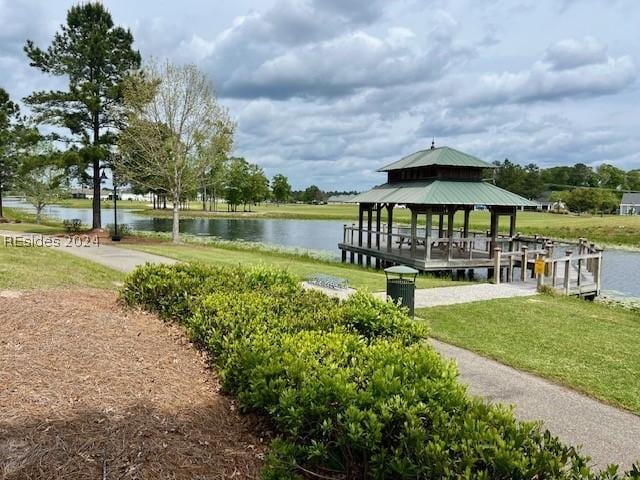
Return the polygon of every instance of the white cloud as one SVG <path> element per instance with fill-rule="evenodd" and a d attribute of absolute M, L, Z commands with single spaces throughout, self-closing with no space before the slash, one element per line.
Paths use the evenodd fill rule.
<path fill-rule="evenodd" d="M 616 58 L 608 57 L 605 62 L 587 64 L 560 70 L 554 69 L 547 63 L 538 61 L 528 70 L 516 72 L 487 73 L 474 80 L 457 84 L 456 103 L 464 105 L 485 105 L 511 103 L 525 103 L 541 101 L 551 101 L 570 97 L 585 98 L 614 94 L 629 88 L 637 79 L 637 69 L 631 57 L 626 55 Z"/>
<path fill-rule="evenodd" d="M 587 65 L 602 64 L 607 63 L 609 59 L 607 55 L 607 51 L 605 46 L 594 38 L 589 36 L 580 40 L 572 38 L 561 40 L 548 47 L 545 53 L 544 60 L 550 64 L 553 69 L 558 70 L 566 70 Z"/>

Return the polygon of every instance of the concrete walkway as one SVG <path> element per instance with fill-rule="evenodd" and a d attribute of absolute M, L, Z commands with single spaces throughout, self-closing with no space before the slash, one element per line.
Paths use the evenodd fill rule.
<path fill-rule="evenodd" d="M 603 468 L 610 463 L 616 463 L 627 469 L 635 462 L 640 460 L 640 417 L 622 410 L 612 407 L 572 390 L 553 383 L 531 374 L 514 369 L 461 348 L 437 341 L 433 339 L 429 341 L 440 354 L 457 362 L 462 382 L 468 385 L 470 392 L 493 402 L 515 405 L 515 413 L 518 418 L 525 420 L 543 420 L 544 426 L 566 443 L 573 445 L 582 445 L 582 452 L 590 456 L 598 467 Z"/>
<path fill-rule="evenodd" d="M 0 236 L 15 238 L 20 237 L 25 240 L 28 236 L 31 240 L 40 239 L 60 240 L 60 246 L 51 246 L 50 248 L 77 256 L 100 264 L 107 267 L 123 272 L 128 273 L 134 270 L 138 266 L 148 263 L 155 263 L 176 264 L 177 260 L 140 251 L 118 247 L 108 244 L 89 244 L 85 246 L 66 246 L 65 239 L 51 236 L 7 231 L 0 231 Z"/>
<path fill-rule="evenodd" d="M 501 284 L 497 285 L 485 283 L 423 289 L 417 289 L 415 293 L 415 308 L 423 308 L 490 300 L 495 299 L 537 295 L 536 286 L 529 283 Z M 312 284 L 307 282 L 303 282 L 303 287 L 321 291 L 330 296 L 345 299 L 357 291 L 351 288 L 333 289 Z M 379 298 L 386 298 L 386 292 L 377 292 L 373 294 Z"/>
<path fill-rule="evenodd" d="M 491 300 L 495 299 L 537 295 L 536 285 L 529 283 L 504 283 L 497 285 L 485 283 L 476 284 L 416 290 L 415 301 L 415 308 L 421 308 Z"/>

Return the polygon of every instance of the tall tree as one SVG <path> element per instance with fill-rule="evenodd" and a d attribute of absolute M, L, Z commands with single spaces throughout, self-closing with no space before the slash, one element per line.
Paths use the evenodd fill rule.
<path fill-rule="evenodd" d="M 216 201 L 216 196 L 219 192 L 220 182 L 223 175 L 224 165 L 228 154 L 231 150 L 233 145 L 233 136 L 236 125 L 224 111 L 215 122 L 213 128 L 204 132 L 209 136 L 196 139 L 196 150 L 201 168 L 201 172 L 199 172 L 199 182 L 201 191 L 203 210 L 207 210 L 207 199 L 212 199 L 215 209 Z"/>
<path fill-rule="evenodd" d="M 324 201 L 326 196 L 319 187 L 315 185 L 311 185 L 304 191 L 303 196 L 303 201 L 307 203 L 320 203 Z"/>
<path fill-rule="evenodd" d="M 127 108 L 127 127 L 120 133 L 119 144 L 121 157 L 114 167 L 120 178 L 155 191 L 165 191 L 173 203 L 173 217 L 172 238 L 174 243 L 179 243 L 179 210 L 181 201 L 185 200 L 188 194 L 197 188 L 199 176 L 203 170 L 202 159 L 198 154 L 197 147 L 201 139 L 214 137 L 222 120 L 228 119 L 227 111 L 218 104 L 206 76 L 195 65 L 175 66 L 167 62 L 160 64 L 152 63 L 145 68 L 143 74 L 131 77 L 124 85 L 125 104 Z"/>
<path fill-rule="evenodd" d="M 5 90 L 0 87 L 0 219 L 3 218 L 3 194 L 15 185 L 21 163 L 31 148 L 35 146 L 40 139 L 37 129 L 28 126 L 20 115 L 18 105 L 11 101 L 9 96 Z"/>
<path fill-rule="evenodd" d="M 597 173 L 599 186 L 606 188 L 619 190 L 628 188 L 627 181 L 627 176 L 625 171 L 610 164 L 603 163 L 596 170 Z"/>
<path fill-rule="evenodd" d="M 9 95 L 4 89 L 0 88 L 0 219 L 3 219 L 3 210 L 2 199 L 4 191 L 10 188 L 15 176 L 18 166 L 18 160 L 14 152 L 14 147 L 16 140 L 15 123 L 19 116 L 19 109 L 17 105 L 11 101 Z"/>
<path fill-rule="evenodd" d="M 36 224 L 40 223 L 42 210 L 63 193 L 63 185 L 65 181 L 65 174 L 64 169 L 60 167 L 63 158 L 50 142 L 42 141 L 32 145 L 22 153 L 16 184 L 17 189 L 36 210 Z"/>
<path fill-rule="evenodd" d="M 249 164 L 248 171 L 248 178 L 246 184 L 246 188 L 243 197 L 245 205 L 249 204 L 249 210 L 251 210 L 251 204 L 259 203 L 267 199 L 270 193 L 269 188 L 269 181 L 265 175 L 263 169 L 255 164 Z"/>
<path fill-rule="evenodd" d="M 91 169 L 93 189 L 93 228 L 101 228 L 100 205 L 100 191 L 101 187 L 100 172 L 101 164 L 107 160 L 110 148 L 115 142 L 115 133 L 122 127 L 123 115 L 122 82 L 132 71 L 140 68 L 140 53 L 132 49 L 133 37 L 130 31 L 115 25 L 109 12 L 100 2 L 89 2 L 73 6 L 68 11 L 65 25 L 61 25 L 50 46 L 45 50 L 35 46 L 32 40 L 28 40 L 25 47 L 31 65 L 44 73 L 69 78 L 68 91 L 35 92 L 25 99 L 35 113 L 38 121 L 69 130 L 70 136 L 61 139 L 79 148 L 81 162 L 80 175 L 86 175 L 86 170 Z"/>
<path fill-rule="evenodd" d="M 628 186 L 631 190 L 640 191 L 640 169 L 635 169 L 627 172 L 627 182 Z"/>
<path fill-rule="evenodd" d="M 291 194 L 291 186 L 288 181 L 287 177 L 281 174 L 276 174 L 273 178 L 271 184 L 272 191 L 273 197 L 276 201 L 277 204 L 285 202 L 290 198 Z"/>
<path fill-rule="evenodd" d="M 231 211 L 237 211 L 237 206 L 244 201 L 248 187 L 249 171 L 249 165 L 245 158 L 231 158 L 226 166 L 224 177 L 224 187 L 223 194 L 228 207 Z"/>

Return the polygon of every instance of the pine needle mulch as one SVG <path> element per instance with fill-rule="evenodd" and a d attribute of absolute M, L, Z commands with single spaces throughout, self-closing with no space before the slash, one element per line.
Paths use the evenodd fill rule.
<path fill-rule="evenodd" d="M 215 373 L 208 369 L 206 360 L 186 340 L 183 332 L 151 315 L 129 311 L 119 306 L 114 293 L 99 290 L 49 291 L 7 292 L 0 296 L 0 479 L 40 479 L 61 478 L 84 479 L 241 479 L 258 477 L 265 449 L 256 433 L 259 429 L 252 417 L 238 415 L 231 399 L 220 393 Z"/>

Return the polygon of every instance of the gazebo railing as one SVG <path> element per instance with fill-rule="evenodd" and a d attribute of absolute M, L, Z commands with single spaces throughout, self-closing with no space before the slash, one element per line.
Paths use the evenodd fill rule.
<path fill-rule="evenodd" d="M 463 238 L 461 230 L 454 230 L 453 236 L 437 236 L 438 230 L 432 229 L 432 234 L 427 237 L 425 228 L 418 228 L 413 236 L 410 228 L 402 227 L 393 227 L 390 233 L 386 228 L 378 230 L 358 227 L 354 225 L 344 225 L 343 236 L 343 244 L 383 252 L 391 252 L 396 249 L 400 253 L 405 248 L 409 251 L 412 258 L 428 260 L 434 259 L 432 253 L 437 250 L 447 254 L 437 256 L 437 260 L 442 260 L 443 255 L 447 260 L 460 259 L 473 259 L 475 255 L 485 254 L 485 258 L 492 255 L 492 248 L 499 246 L 505 251 L 513 250 L 515 237 L 501 235 L 493 239 L 482 232 L 469 232 L 469 236 Z"/>

